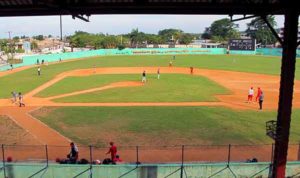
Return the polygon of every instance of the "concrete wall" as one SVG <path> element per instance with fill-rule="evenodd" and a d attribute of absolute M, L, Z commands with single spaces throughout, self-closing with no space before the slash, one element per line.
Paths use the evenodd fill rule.
<path fill-rule="evenodd" d="M 144 165 L 140 165 L 137 169 L 135 165 L 125 165 L 93 165 L 92 170 L 84 173 L 78 177 L 87 177 L 92 172 L 94 178 L 115 178 L 119 177 L 123 174 L 127 174 L 123 178 L 163 178 L 170 174 L 172 174 L 169 178 L 180 178 L 180 165 L 176 164 L 166 164 Z M 188 178 L 197 178 L 208 177 L 223 169 L 225 169 L 214 177 L 229 178 L 234 177 L 228 168 L 226 170 L 226 163 L 216 163 L 214 164 L 188 164 L 184 165 L 183 178 L 186 174 Z M 48 168 L 36 175 L 35 177 L 52 178 L 66 178 L 73 177 L 83 171 L 88 169 L 90 165 L 69 165 L 49 164 Z M 244 177 L 242 178 L 250 177 L 258 173 L 255 177 L 268 177 L 268 169 L 269 163 L 231 163 L 230 168 L 237 177 Z M 46 166 L 42 164 L 8 164 L 6 167 L 6 175 L 10 178 L 20 178 L 29 177 Z M 287 176 L 291 176 L 300 173 L 300 162 L 290 162 L 287 166 Z M 0 178 L 4 178 L 3 170 L 0 166 Z"/>
<path fill-rule="evenodd" d="M 137 48 L 131 49 L 127 48 L 122 50 L 114 49 L 103 49 L 86 51 L 70 52 L 53 54 L 41 55 L 26 56 L 22 58 L 24 63 L 14 65 L 14 68 L 25 66 L 33 65 L 37 63 L 38 58 L 40 63 L 43 60 L 49 62 L 53 62 L 61 60 L 65 60 L 82 58 L 98 56 L 115 55 L 167 55 L 190 54 L 206 54 L 219 55 L 226 54 L 226 48 Z M 254 54 L 262 55 L 281 56 L 282 48 L 261 48 L 254 51 L 237 51 L 231 50 L 229 54 L 250 55 L 256 55 Z M 1 66 L 0 71 L 10 70 L 10 65 L 5 66 Z M 300 50 L 297 51 L 297 56 L 300 57 Z"/>

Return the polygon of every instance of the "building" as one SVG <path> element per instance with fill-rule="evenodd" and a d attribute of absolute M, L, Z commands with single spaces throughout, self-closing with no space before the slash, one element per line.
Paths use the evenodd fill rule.
<path fill-rule="evenodd" d="M 201 48 L 218 48 L 222 46 L 222 44 L 220 43 L 214 43 L 210 41 L 212 40 L 193 40 L 191 44 L 188 44 L 192 46 L 197 46 Z"/>
<path fill-rule="evenodd" d="M 284 33 L 284 28 L 283 27 L 278 29 L 279 36 L 283 41 Z M 298 42 L 300 39 L 300 26 L 298 26 Z M 276 44 L 277 47 L 281 47 L 280 43 L 278 41 Z M 297 47 L 300 48 L 300 46 Z"/>
<path fill-rule="evenodd" d="M 26 54 L 31 53 L 31 43 L 28 41 L 24 41 L 23 44 L 23 50 L 24 50 Z"/>

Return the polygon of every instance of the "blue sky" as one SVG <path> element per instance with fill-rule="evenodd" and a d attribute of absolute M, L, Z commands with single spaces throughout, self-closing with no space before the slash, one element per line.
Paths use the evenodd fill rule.
<path fill-rule="evenodd" d="M 77 30 L 85 31 L 93 33 L 102 33 L 117 34 L 130 32 L 133 28 L 137 28 L 141 31 L 149 33 L 157 33 L 159 30 L 167 28 L 176 28 L 184 30 L 185 32 L 196 33 L 202 33 L 206 27 L 208 27 L 214 21 L 229 16 L 215 15 L 94 15 L 90 17 L 90 22 L 85 22 L 78 19 L 73 20 L 70 16 L 63 16 L 63 34 L 68 35 L 72 34 Z M 59 36 L 59 16 L 40 16 L 36 17 L 0 17 L 0 39 L 8 36 L 8 31 L 12 31 L 12 36 L 17 36 L 24 35 L 29 36 L 42 34 L 45 35 L 51 34 L 52 35 Z M 282 28 L 284 19 L 282 16 L 276 16 L 277 26 Z M 248 24 L 250 20 L 243 21 L 237 22 L 240 26 L 240 30 L 244 30 L 247 22 Z M 235 18 L 240 16 L 234 16 Z"/>

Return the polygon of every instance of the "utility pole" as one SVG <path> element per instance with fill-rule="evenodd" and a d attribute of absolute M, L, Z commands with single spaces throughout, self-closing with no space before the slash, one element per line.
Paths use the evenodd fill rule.
<path fill-rule="evenodd" d="M 9 53 L 11 53 L 11 57 L 13 60 L 13 47 L 15 46 L 13 46 L 11 37 L 12 31 L 8 31 L 7 34 L 8 32 L 8 38 L 9 36 L 8 42 L 9 40 L 8 50 L 7 59 L 9 59 Z"/>
<path fill-rule="evenodd" d="M 9 40 L 11 40 L 11 35 L 12 31 L 9 31 L 7 32 L 9 36 Z"/>

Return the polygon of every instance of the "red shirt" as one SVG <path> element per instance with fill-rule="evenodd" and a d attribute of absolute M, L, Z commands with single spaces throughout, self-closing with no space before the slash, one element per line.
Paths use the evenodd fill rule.
<path fill-rule="evenodd" d="M 261 89 L 258 89 L 257 94 L 258 98 L 261 94 Z"/>
<path fill-rule="evenodd" d="M 114 159 L 116 155 L 117 151 L 117 147 L 114 145 L 110 147 L 109 151 L 111 154 L 112 159 Z"/>
<path fill-rule="evenodd" d="M 115 162 L 121 162 L 123 161 L 119 158 L 115 158 L 114 161 Z"/>

